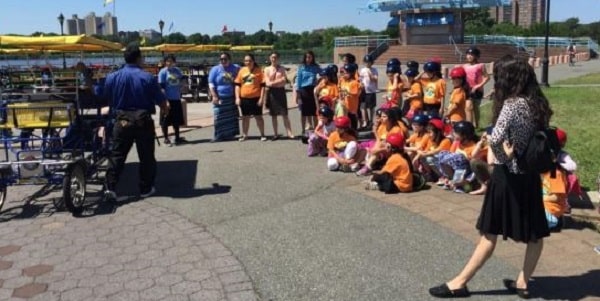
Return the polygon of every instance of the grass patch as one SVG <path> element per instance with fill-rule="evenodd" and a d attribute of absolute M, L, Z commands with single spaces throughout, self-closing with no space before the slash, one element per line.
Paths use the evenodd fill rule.
<path fill-rule="evenodd" d="M 579 77 L 575 78 L 571 78 L 555 82 L 554 84 L 559 84 L 580 85 L 595 85 L 600 84 L 600 73 L 591 73 L 593 74 L 589 74 Z"/>
<path fill-rule="evenodd" d="M 562 128 L 567 132 L 568 138 L 567 144 L 565 149 L 569 152 L 578 165 L 577 174 L 580 180 L 581 184 L 585 189 L 594 191 L 597 189 L 596 178 L 600 171 L 600 161 L 597 154 L 600 149 L 600 139 L 598 139 L 600 131 L 600 125 L 598 113 L 600 110 L 600 102 L 593 96 L 600 96 L 600 87 L 553 87 L 543 90 L 549 101 L 554 112 L 551 122 L 552 125 Z M 491 105 L 487 104 L 481 108 L 481 112 L 482 124 L 487 124 L 491 118 Z M 599 83 L 600 81 L 600 75 L 597 75 Z"/>

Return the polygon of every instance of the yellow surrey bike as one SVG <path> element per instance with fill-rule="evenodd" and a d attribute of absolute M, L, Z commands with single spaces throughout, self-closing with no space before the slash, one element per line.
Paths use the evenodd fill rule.
<path fill-rule="evenodd" d="M 84 209 L 86 194 L 86 184 L 99 179 L 99 174 L 105 167 L 110 142 L 106 133 L 111 128 L 109 116 L 102 114 L 102 107 L 107 106 L 100 98 L 80 93 L 78 78 L 73 69 L 63 69 L 53 73 L 54 80 L 41 88 L 28 84 L 17 92 L 7 93 L 6 88 L 10 81 L 0 83 L 0 153 L 0 210 L 6 199 L 8 187 L 15 185 L 42 185 L 62 187 L 62 202 L 66 208 L 74 214 L 80 214 Z M 121 51 L 122 45 L 82 36 L 34 37 L 0 36 L 0 46 L 43 51 L 67 51 L 74 52 L 95 51 Z M 11 70 L 6 71 L 7 78 L 11 78 Z M 59 81 L 65 84 L 58 85 Z"/>

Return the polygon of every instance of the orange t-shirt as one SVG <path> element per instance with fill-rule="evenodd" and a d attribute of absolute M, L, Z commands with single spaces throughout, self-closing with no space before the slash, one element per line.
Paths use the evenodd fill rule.
<path fill-rule="evenodd" d="M 332 83 L 328 83 L 322 87 L 318 94 L 318 99 L 320 99 L 323 97 L 327 96 L 331 98 L 333 100 L 337 99 L 339 96 L 339 90 L 338 86 Z"/>
<path fill-rule="evenodd" d="M 418 135 L 418 133 L 414 133 L 408 138 L 410 139 L 407 140 L 408 146 L 417 148 L 419 150 L 425 151 L 428 144 L 428 140 L 430 140 L 430 138 L 429 134 L 425 134 L 421 136 Z"/>
<path fill-rule="evenodd" d="M 422 78 L 421 83 L 423 91 L 423 103 L 432 105 L 441 104 L 444 97 L 445 96 L 446 84 L 445 80 L 441 79 L 436 79 L 434 80 Z"/>
<path fill-rule="evenodd" d="M 454 104 L 455 108 L 452 113 L 449 114 L 448 117 L 450 121 L 455 122 L 462 121 L 466 119 L 466 94 L 462 88 L 454 88 L 451 94 L 450 99 L 450 104 Z"/>
<path fill-rule="evenodd" d="M 552 194 L 557 195 L 557 201 L 544 201 L 544 205 L 545 209 L 553 215 L 557 217 L 562 216 L 565 212 L 567 208 L 567 182 L 565 173 L 557 168 L 555 178 L 551 178 L 551 173 L 549 172 L 545 173 L 541 175 L 542 181 L 542 185 L 543 195 L 546 196 Z"/>
<path fill-rule="evenodd" d="M 402 192 L 412 192 L 413 180 L 409 165 L 410 163 L 405 160 L 400 154 L 394 153 L 387 160 L 384 166 L 381 171 L 386 172 L 392 175 L 394 183 L 398 189 Z"/>
<path fill-rule="evenodd" d="M 412 95 L 418 95 L 418 97 L 412 98 L 410 101 L 410 110 L 418 110 L 422 109 L 423 105 L 423 93 L 421 83 L 417 81 L 413 82 L 410 88 L 409 93 Z"/>
<path fill-rule="evenodd" d="M 448 151 L 450 150 L 452 145 L 452 141 L 451 140 L 447 138 L 443 138 L 438 145 L 436 145 L 433 139 L 429 139 L 425 147 L 425 151 L 435 151 L 433 150 L 442 151 Z"/>
<path fill-rule="evenodd" d="M 378 127 L 376 132 L 377 132 L 376 140 L 380 140 L 379 141 L 383 140 L 385 141 L 387 137 L 388 134 L 397 133 L 403 134 L 402 133 L 402 129 L 398 126 L 393 126 L 391 130 L 388 131 L 386 126 L 384 124 L 380 124 Z"/>
<path fill-rule="evenodd" d="M 403 84 L 399 81 L 396 89 L 393 88 L 393 82 L 389 81 L 388 80 L 387 89 L 386 87 L 388 101 L 392 103 L 393 105 L 398 106 L 400 102 Z"/>
<path fill-rule="evenodd" d="M 344 100 L 344 104 L 347 109 L 349 113 L 357 114 L 359 106 L 359 102 L 360 84 L 356 79 L 346 80 L 342 78 L 340 81 L 340 91 L 346 95 Z"/>
<path fill-rule="evenodd" d="M 401 131 L 401 132 L 405 138 L 409 136 L 409 130 L 407 126 L 402 121 L 398 121 L 398 126 L 400 127 Z"/>
<path fill-rule="evenodd" d="M 264 75 L 260 68 L 254 68 L 254 70 L 250 70 L 247 66 L 240 69 L 234 83 L 240 87 L 240 98 L 259 98 L 261 95 L 261 89 L 265 86 Z"/>
<path fill-rule="evenodd" d="M 469 160 L 473 159 L 472 158 L 472 154 L 473 150 L 476 146 L 476 142 L 472 141 L 469 141 L 463 144 L 458 141 L 455 141 L 452 145 L 450 151 L 450 152 L 454 153 L 458 153 L 463 155 Z M 483 147 L 481 151 L 479 153 L 481 157 L 482 152 L 486 152 L 487 148 Z M 485 153 L 483 154 L 485 157 Z"/>
<path fill-rule="evenodd" d="M 350 135 L 344 135 L 344 137 L 341 137 L 338 131 L 336 130 L 329 135 L 327 143 L 327 148 L 330 152 L 334 152 L 343 151 L 348 142 L 354 141 L 357 139 L 356 138 Z"/>

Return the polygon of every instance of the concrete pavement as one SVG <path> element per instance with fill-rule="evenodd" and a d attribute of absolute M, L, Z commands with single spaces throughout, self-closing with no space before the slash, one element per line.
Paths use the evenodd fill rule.
<path fill-rule="evenodd" d="M 306 158 L 304 145 L 292 140 L 207 143 L 212 135 L 212 112 L 209 104 L 193 103 L 188 106 L 191 125 L 204 127 L 184 134 L 190 143 L 182 146 L 157 148 L 159 170 L 156 195 L 145 200 L 131 197 L 115 206 L 99 201 L 98 186 L 90 185 L 90 203 L 82 218 L 74 218 L 53 208 L 52 203 L 59 197 L 56 192 L 34 194 L 39 186 L 10 187 L 7 202 L 0 216 L 0 300 L 20 300 L 28 296 L 33 300 L 312 300 L 428 300 L 427 288 L 445 281 L 460 269 L 470 254 L 477 236 L 474 226 L 482 198 L 451 193 L 434 187 L 419 193 L 389 196 L 363 190 L 361 179 L 349 174 L 327 172 L 323 158 Z M 591 300 L 600 298 L 598 285 L 600 258 L 591 248 L 600 242 L 599 234 L 573 222 L 563 231 L 548 238 L 532 287 L 533 297 L 544 299 Z M 469 285 L 475 300 L 514 300 L 502 287 L 501 278 L 515 277 L 521 263 L 524 245 L 500 242 L 492 259 Z M 590 61 L 571 69 L 553 66 L 550 73 L 551 82 L 557 79 L 552 74 L 568 77 L 599 70 L 598 61 Z M 136 164 L 129 163 L 118 190 L 120 195 L 135 195 Z M 291 110 L 292 124 L 297 129 L 298 110 Z M 250 130 L 256 135 L 255 125 L 252 121 Z M 133 151 L 130 162 L 137 161 Z M 271 128 L 267 119 L 267 134 Z"/>

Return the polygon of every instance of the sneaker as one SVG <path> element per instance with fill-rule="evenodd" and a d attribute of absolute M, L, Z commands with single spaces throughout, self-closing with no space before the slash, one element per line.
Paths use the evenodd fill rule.
<path fill-rule="evenodd" d="M 242 136 L 237 140 L 241 142 L 246 140 L 246 136 Z"/>
<path fill-rule="evenodd" d="M 374 181 L 371 181 L 367 183 L 365 187 L 365 190 L 379 190 L 379 188 L 378 183 Z"/>
<path fill-rule="evenodd" d="M 263 136 L 261 136 L 260 140 L 263 141 L 267 141 L 268 140 L 267 137 Z"/>
<path fill-rule="evenodd" d="M 104 193 L 104 199 L 108 201 L 116 201 L 117 199 L 117 195 L 115 191 L 109 190 L 105 190 Z"/>
<path fill-rule="evenodd" d="M 444 178 L 440 178 L 436 184 L 438 186 L 445 186 L 446 184 L 446 179 Z"/>
<path fill-rule="evenodd" d="M 370 168 L 366 165 L 356 172 L 357 177 L 358 176 L 366 176 L 370 174 L 371 172 Z"/>
<path fill-rule="evenodd" d="M 350 166 L 351 165 L 344 164 L 340 166 L 339 170 L 343 172 L 351 172 L 352 170 Z"/>
<path fill-rule="evenodd" d="M 140 196 L 142 198 L 146 198 L 151 196 L 155 194 L 156 192 L 156 190 L 154 186 L 153 185 L 149 191 L 145 193 L 141 193 Z"/>

